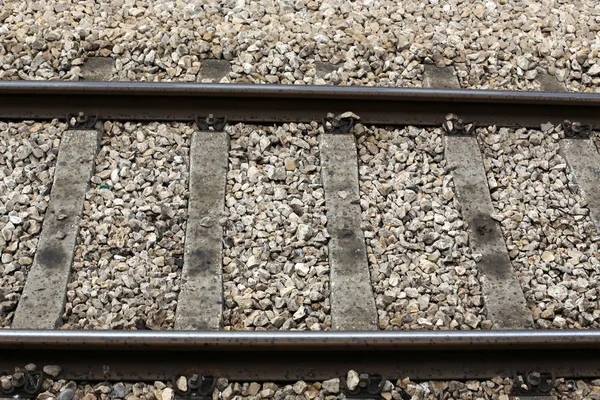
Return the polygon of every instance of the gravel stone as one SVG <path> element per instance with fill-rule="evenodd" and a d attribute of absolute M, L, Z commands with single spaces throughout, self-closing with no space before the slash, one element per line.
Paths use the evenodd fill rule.
<path fill-rule="evenodd" d="M 296 394 L 301 394 L 305 392 L 308 387 L 308 384 L 303 381 L 298 381 L 293 385 L 293 389 Z"/>
<path fill-rule="evenodd" d="M 253 396 L 257 395 L 261 388 L 261 386 L 259 383 L 253 382 L 249 384 L 248 389 L 248 394 L 252 396 Z"/>
<path fill-rule="evenodd" d="M 484 319 L 481 288 L 477 279 L 478 272 L 468 244 L 468 232 L 460 213 L 460 206 L 456 198 L 447 194 L 454 191 L 452 176 L 446 169 L 441 131 L 437 129 L 421 129 L 409 127 L 401 130 L 389 130 L 377 128 L 367 128 L 367 133 L 359 138 L 359 169 L 362 215 L 369 262 L 381 329 L 474 329 L 483 327 L 476 323 Z"/>
<path fill-rule="evenodd" d="M 24 369 L 30 372 L 38 370 L 37 369 L 37 365 L 35 364 L 32 363 L 25 365 Z"/>
<path fill-rule="evenodd" d="M 173 400 L 174 396 L 174 392 L 172 388 L 167 387 L 162 390 L 161 395 L 162 400 Z"/>
<path fill-rule="evenodd" d="M 227 400 L 232 398 L 233 394 L 233 386 L 234 385 L 230 384 L 221 392 L 221 397 L 223 400 Z"/>
<path fill-rule="evenodd" d="M 55 120 L 50 122 L 38 123 L 27 122 L 23 123 L 10 123 L 0 122 L 0 193 L 0 327 L 9 328 L 36 250 L 43 219 L 47 206 L 54 176 L 55 163 L 62 134 L 66 129 L 66 125 Z"/>
<path fill-rule="evenodd" d="M 591 66 L 587 72 L 589 76 L 596 76 L 600 75 L 600 64 L 595 64 Z"/>
<path fill-rule="evenodd" d="M 163 382 L 157 382 L 150 384 L 139 382 L 134 384 L 121 382 L 116 382 L 112 385 L 104 383 L 93 386 L 89 384 L 85 383 L 61 380 L 56 380 L 46 379 L 43 384 L 45 391 L 36 398 L 41 399 L 57 399 L 61 400 L 62 394 L 70 392 L 71 398 L 83 400 L 109 400 L 115 398 L 125 398 L 128 400 L 163 400 L 167 397 L 162 397 L 162 393 L 166 390 L 173 390 L 167 387 Z"/>
<path fill-rule="evenodd" d="M 585 200 L 579 195 L 574 185 L 565 161 L 559 153 L 560 147 L 558 141 L 564 136 L 560 126 L 544 134 L 538 131 L 525 129 L 483 128 L 478 131 L 488 179 L 496 181 L 498 185 L 492 192 L 492 200 L 495 210 L 495 218 L 500 222 L 513 267 L 520 281 L 537 328 L 597 328 L 600 324 L 600 306 L 596 284 L 600 278 L 599 268 L 600 262 L 599 237 L 596 229 L 590 218 Z"/>
<path fill-rule="evenodd" d="M 127 394 L 129 390 L 127 389 L 123 383 L 120 382 L 113 385 L 112 390 L 112 397 L 115 398 L 124 398 Z"/>
<path fill-rule="evenodd" d="M 65 388 L 59 392 L 58 400 L 69 400 L 73 399 L 74 393 L 74 391 L 70 388 Z"/>
<path fill-rule="evenodd" d="M 105 132 L 96 161 L 96 167 L 85 202 L 75 254 L 73 271 L 68 287 L 63 329 L 172 329 L 181 273 L 177 260 L 182 259 L 187 208 L 187 197 L 190 137 L 194 130 L 190 124 L 125 124 L 106 122 L 104 126 Z M 132 190 L 125 190 L 129 185 L 133 186 Z"/>
<path fill-rule="evenodd" d="M 86 58 L 91 57 L 115 59 L 110 80 L 205 81 L 216 82 L 401 86 L 420 86 L 424 64 L 455 65 L 462 86 L 467 88 L 540 89 L 535 77 L 541 73 L 553 75 L 574 91 L 600 91 L 600 25 L 596 0 L 583 0 L 576 2 L 473 2 L 469 0 L 432 0 L 424 7 L 418 3 L 395 2 L 391 0 L 343 1 L 292 1 L 281 3 L 245 2 L 207 3 L 145 2 L 137 0 L 72 5 L 64 0 L 48 0 L 41 6 L 31 3 L 8 2 L 0 13 L 0 79 L 50 79 L 77 80 L 84 77 Z M 229 64 L 212 74 L 206 63 L 210 61 Z"/>
<path fill-rule="evenodd" d="M 55 378 L 59 376 L 62 372 L 62 368 L 60 366 L 56 365 L 47 365 L 43 367 L 43 372 L 51 377 Z"/>
<path fill-rule="evenodd" d="M 187 379 L 185 376 L 182 376 L 178 378 L 176 384 L 177 387 L 180 391 L 185 392 L 188 390 L 188 386 Z"/>
<path fill-rule="evenodd" d="M 334 378 L 334 379 L 327 380 L 322 383 L 322 387 L 325 391 L 327 393 L 335 394 L 339 393 L 340 389 L 340 383 L 338 378 Z"/>
<path fill-rule="evenodd" d="M 285 124 L 279 127 L 255 127 L 247 125 L 238 125 L 228 128 L 231 138 L 230 165 L 227 179 L 223 271 L 225 305 L 224 310 L 224 329 L 229 330 L 320 330 L 330 328 L 329 284 L 325 203 L 320 174 L 317 123 L 310 125 Z M 286 160 L 294 159 L 294 170 L 285 168 Z"/>
<path fill-rule="evenodd" d="M 353 391 L 357 388 L 360 381 L 360 377 L 358 373 L 354 370 L 350 370 L 347 375 L 346 381 L 346 385 L 349 390 Z"/>
<path fill-rule="evenodd" d="M 563 285 L 556 285 L 548 288 L 548 295 L 552 297 L 558 301 L 562 301 L 568 297 L 568 289 Z"/>
<path fill-rule="evenodd" d="M 4 376 L 0 378 L 0 384 L 3 390 L 9 390 L 12 388 L 12 384 L 10 379 Z"/>
<path fill-rule="evenodd" d="M 385 381 L 381 397 L 387 400 L 399 400 L 408 398 L 420 400 L 457 399 L 487 399 L 508 400 L 516 382 L 509 378 L 499 376 L 483 381 L 433 381 L 415 382 L 407 378 L 401 378 L 395 381 Z M 346 395 L 340 392 L 333 394 L 326 391 L 327 382 L 299 382 L 279 385 L 268 382 L 262 384 L 255 382 L 236 382 L 218 386 L 212 394 L 213 399 L 226 399 L 239 398 L 259 400 L 265 398 L 308 400 L 320 399 L 339 400 L 345 399 Z M 37 397 L 41 400 L 56 399 L 61 391 L 67 388 L 75 392 L 75 398 L 83 400 L 110 400 L 111 386 L 104 384 L 94 386 L 61 380 L 54 381 L 47 378 L 43 385 L 45 391 Z M 550 395 L 565 400 L 600 399 L 600 380 L 570 381 L 558 377 Z M 171 384 L 157 381 L 151 384 L 141 382 L 133 384 L 117 382 L 113 385 L 122 385 L 128 390 L 132 389 L 134 393 L 127 396 L 127 400 L 165 400 L 173 395 Z M 303 388 L 302 394 L 298 394 L 295 388 Z"/>

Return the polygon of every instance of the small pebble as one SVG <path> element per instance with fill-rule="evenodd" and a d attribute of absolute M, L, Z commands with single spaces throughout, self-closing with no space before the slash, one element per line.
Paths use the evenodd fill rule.
<path fill-rule="evenodd" d="M 43 367 L 43 372 L 51 377 L 56 378 L 62 373 L 62 369 L 60 366 L 56 365 L 47 365 Z"/>
<path fill-rule="evenodd" d="M 72 400 L 74 396 L 74 392 L 73 390 L 69 388 L 64 388 L 66 389 L 61 390 L 58 397 L 59 400 Z"/>
<path fill-rule="evenodd" d="M 359 375 L 356 371 L 352 370 L 350 370 L 347 375 L 346 381 L 346 385 L 349 390 L 353 391 L 357 388 L 360 381 L 360 379 Z"/>
<path fill-rule="evenodd" d="M 119 383 L 114 384 L 112 388 L 112 397 L 115 398 L 123 398 L 127 395 L 128 391 L 126 387 L 123 383 L 119 382 Z"/>
<path fill-rule="evenodd" d="M 173 400 L 174 396 L 174 393 L 172 389 L 167 387 L 168 388 L 164 388 L 161 393 L 162 397 L 162 400 Z"/>
<path fill-rule="evenodd" d="M 12 388 L 12 384 L 10 379 L 4 376 L 0 378 L 0 384 L 3 390 L 9 390 Z"/>
<path fill-rule="evenodd" d="M 185 392 L 188 390 L 188 386 L 187 379 L 185 376 L 182 376 L 178 378 L 176 382 L 177 387 L 180 391 Z"/>
<path fill-rule="evenodd" d="M 328 393 L 335 394 L 339 393 L 340 389 L 340 383 L 338 378 L 334 378 L 334 379 L 327 380 L 322 383 L 322 387 L 325 392 Z"/>

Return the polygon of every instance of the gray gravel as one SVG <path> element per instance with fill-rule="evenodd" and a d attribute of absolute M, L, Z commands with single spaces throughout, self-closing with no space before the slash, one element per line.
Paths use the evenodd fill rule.
<path fill-rule="evenodd" d="M 485 319 L 481 288 L 477 278 L 478 273 L 468 243 L 468 230 L 460 214 L 458 201 L 455 196 L 451 173 L 445 169 L 444 148 L 440 129 L 423 129 L 411 127 L 391 130 L 378 128 L 366 129 L 359 125 L 359 172 L 362 214 L 369 261 L 379 315 L 380 327 L 386 329 L 490 329 L 491 321 Z"/>
<path fill-rule="evenodd" d="M 43 386 L 44 391 L 37 397 L 37 400 L 70 400 L 72 399 L 81 400 L 173 400 L 174 398 L 174 390 L 170 383 L 165 383 L 158 381 L 153 383 L 143 382 L 132 383 L 128 382 L 105 382 L 97 383 L 92 385 L 78 382 L 61 380 L 54 380 L 46 379 Z"/>
<path fill-rule="evenodd" d="M 586 202 L 577 192 L 571 180 L 566 162 L 559 154 L 558 140 L 564 135 L 559 128 L 544 132 L 537 130 L 495 128 L 479 129 L 479 137 L 496 214 L 492 217 L 500 221 L 512 263 L 521 282 L 526 299 L 532 311 L 537 328 L 598 328 L 600 324 L 600 306 L 598 289 L 600 258 L 599 248 L 600 238 L 590 218 Z"/>
<path fill-rule="evenodd" d="M 187 197 L 190 137 L 194 130 L 191 125 L 150 123 L 146 125 L 129 123 L 124 124 L 105 122 L 101 148 L 96 158 L 96 167 L 85 202 L 71 280 L 68 286 L 64 328 L 75 329 L 172 329 L 181 273 L 185 227 L 187 216 Z"/>
<path fill-rule="evenodd" d="M 224 329 L 229 330 L 321 330 L 331 327 L 329 312 L 329 267 L 327 257 L 328 235 L 326 231 L 325 202 L 320 173 L 317 125 L 288 124 L 278 127 L 260 127 L 240 124 L 228 128 L 231 136 L 230 164 L 227 177 L 224 249 L 223 274 L 225 304 L 224 315 Z"/>
<path fill-rule="evenodd" d="M 381 398 L 385 400 L 401 400 L 407 398 L 414 400 L 445 400 L 454 399 L 499 400 L 510 400 L 515 383 L 512 379 L 498 376 L 488 380 L 478 381 L 474 380 L 466 381 L 432 381 L 416 382 L 407 377 L 399 379 L 394 382 L 389 380 L 384 383 Z M 213 396 L 213 400 L 230 400 L 235 398 L 254 399 L 292 399 L 299 400 L 322 399 L 330 400 L 347 398 L 342 392 L 339 378 L 335 378 L 322 382 L 308 382 L 300 381 L 286 385 L 267 382 L 261 384 L 256 382 L 246 383 L 238 382 L 232 383 L 220 378 Z M 561 400 L 567 400 L 600 399 L 600 380 L 586 381 L 568 381 L 558 377 L 550 394 Z"/>
<path fill-rule="evenodd" d="M 439 381 L 413 382 L 408 378 L 398 380 L 390 394 L 382 393 L 382 397 L 387 400 L 401 400 L 399 393 L 403 392 L 409 395 L 411 400 L 467 399 L 486 400 L 499 400 L 526 399 L 530 397 L 513 395 L 517 382 L 510 378 L 497 376 L 489 380 L 481 381 L 474 380 L 466 381 Z M 573 381 L 562 378 L 557 378 L 548 398 L 567 400 L 600 399 L 600 380 L 585 381 L 581 380 Z"/>
<path fill-rule="evenodd" d="M 482 381 L 436 381 L 414 382 L 407 378 L 385 382 L 381 396 L 385 400 L 400 400 L 407 397 L 413 400 L 470 399 L 509 400 L 514 384 L 510 378 L 494 377 L 493 379 Z M 271 382 L 230 382 L 226 379 L 219 379 L 212 395 L 213 400 L 249 399 L 253 400 L 270 399 L 311 400 L 315 399 L 324 400 L 344 399 L 347 397 L 342 393 L 338 377 L 320 382 L 311 382 L 299 381 L 287 384 L 279 384 Z M 38 400 L 59 399 L 66 392 L 71 391 L 76 398 L 84 400 L 106 400 L 123 398 L 127 400 L 174 400 L 174 390 L 171 383 L 156 382 L 152 384 L 142 383 L 101 383 L 94 385 L 78 385 L 74 382 L 68 382 L 61 380 L 54 382 L 47 380 L 44 387 L 46 391 L 39 396 Z M 557 398 L 567 400 L 600 399 L 600 381 L 568 381 L 558 378 L 551 394 Z"/>
<path fill-rule="evenodd" d="M 0 193 L 0 327 L 8 327 L 12 321 L 13 313 L 24 286 L 28 271 L 33 260 L 44 215 L 48 202 L 54 174 L 55 164 L 62 132 L 66 129 L 66 125 L 55 121 L 45 123 L 10 123 L 0 122 Z"/>
<path fill-rule="evenodd" d="M 491 379 L 482 381 L 433 381 L 413 382 L 409 377 L 385 381 L 380 396 L 385 400 L 400 400 L 408 398 L 412 400 L 469 399 L 509 400 L 517 383 L 513 379 L 497 376 Z M 224 378 L 218 379 L 211 397 L 215 400 L 249 399 L 253 400 L 268 399 L 307 400 L 317 399 L 324 400 L 345 399 L 342 378 L 349 387 L 357 383 L 352 377 L 359 375 L 354 371 L 349 371 L 345 377 L 315 382 L 298 381 L 285 384 L 269 382 L 231 382 Z M 143 382 L 104 382 L 93 384 L 62 380 L 53 380 L 48 377 L 43 383 L 42 392 L 36 399 L 41 400 L 111 400 L 115 399 L 136 400 L 174 400 L 177 391 L 172 382 L 156 381 L 152 384 Z M 573 381 L 557 378 L 554 386 L 550 393 L 554 398 L 566 400 L 600 400 L 600 380 L 581 380 Z M 0 379 L 3 385 L 10 385 L 11 375 L 2 375 Z M 37 368 L 32 363 L 26 368 Z M 178 380 L 179 387 L 182 380 Z"/>
<path fill-rule="evenodd" d="M 473 2 L 469 0 L 430 0 L 425 8 L 419 2 L 405 3 L 388 0 L 335 1 L 291 0 L 273 3 L 233 0 L 217 3 L 193 3 L 166 1 L 121 0 L 98 3 L 87 1 L 75 5 L 65 0 L 48 0 L 44 2 L 6 2 L 0 14 L 0 79 L 58 79 L 77 80 L 86 74 L 85 60 L 92 55 L 117 59 L 108 76 L 115 80 L 147 80 L 204 81 L 299 84 L 338 84 L 396 86 L 419 86 L 424 63 L 457 66 L 463 87 L 535 89 L 537 74 L 549 72 L 575 91 L 599 91 L 600 7 L 595 0 L 580 0 L 576 2 L 497 1 Z M 207 73 L 204 64 L 207 59 L 225 60 L 231 64 L 224 75 Z"/>

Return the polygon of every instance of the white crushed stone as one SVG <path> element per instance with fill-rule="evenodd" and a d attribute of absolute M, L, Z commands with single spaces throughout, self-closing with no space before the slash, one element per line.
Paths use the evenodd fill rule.
<path fill-rule="evenodd" d="M 223 268 L 224 302 L 224 330 L 319 330 L 330 328 L 329 273 L 324 192 L 321 181 L 319 153 L 317 123 L 312 125 L 287 124 L 277 127 L 259 127 L 239 124 L 228 128 L 231 138 L 231 145 L 226 194 L 226 208 Z"/>
<path fill-rule="evenodd" d="M 564 135 L 560 128 L 550 129 L 547 134 L 537 130 L 496 128 L 481 128 L 478 133 L 495 211 L 493 217 L 500 222 L 513 267 L 518 275 L 528 304 L 530 308 L 537 328 L 598 328 L 600 324 L 600 305 L 597 284 L 600 278 L 600 238 L 590 218 L 585 200 L 577 193 L 570 177 L 566 162 L 559 153 L 560 147 L 558 141 Z"/>
<path fill-rule="evenodd" d="M 12 320 L 15 309 L 25 284 L 26 277 L 34 257 L 43 219 L 49 200 L 61 135 L 66 129 L 66 125 L 55 121 L 40 123 L 36 122 L 12 123 L 0 122 L 0 202 L 0 327 L 8 327 Z"/>
<path fill-rule="evenodd" d="M 101 148 L 96 158 L 96 167 L 84 204 L 71 279 L 68 287 L 64 329 L 172 329 L 180 281 L 187 210 L 190 138 L 195 128 L 188 124 L 164 124 L 158 123 L 142 124 L 105 122 Z"/>
<path fill-rule="evenodd" d="M 410 127 L 392 130 L 379 128 L 367 129 L 360 127 L 358 140 L 359 152 L 359 172 L 362 215 L 372 282 L 374 287 L 381 329 L 489 329 L 492 323 L 485 318 L 481 288 L 477 278 L 478 272 L 468 242 L 468 231 L 460 213 L 458 201 L 455 196 L 451 173 L 445 170 L 444 149 L 441 130 Z"/>
<path fill-rule="evenodd" d="M 400 2 L 389 0 L 333 1 L 296 0 L 251 2 L 243 0 L 215 3 L 207 2 L 120 0 L 105 2 L 84 2 L 73 5 L 67 0 L 44 0 L 33 2 L 5 2 L 0 13 L 0 80 L 25 79 L 80 79 L 84 62 L 90 55 L 117 59 L 111 75 L 112 80 L 146 80 L 203 81 L 203 59 L 218 59 L 230 62 L 231 67 L 220 82 L 369 85 L 388 86 L 420 86 L 423 64 L 456 65 L 463 87 L 474 88 L 535 89 L 538 73 L 550 73 L 574 91 L 600 91 L 600 6 L 595 0 L 565 1 L 514 1 L 430 0 L 425 8 L 420 2 Z"/>

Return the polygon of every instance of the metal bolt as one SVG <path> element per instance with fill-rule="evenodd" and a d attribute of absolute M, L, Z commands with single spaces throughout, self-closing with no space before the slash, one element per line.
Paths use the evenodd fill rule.
<path fill-rule="evenodd" d="M 535 371 L 531 372 L 527 375 L 527 377 L 528 383 L 534 386 L 536 386 L 540 385 L 541 381 L 541 375 L 539 372 Z"/>
<path fill-rule="evenodd" d="M 77 122 L 79 123 L 83 123 L 87 121 L 88 119 L 86 115 L 82 112 L 79 112 L 77 117 L 76 118 Z"/>
<path fill-rule="evenodd" d="M 359 384 L 358 386 L 362 388 L 367 388 L 369 384 L 370 381 L 369 376 L 368 374 L 360 374 L 359 377 Z"/>
<path fill-rule="evenodd" d="M 14 387 L 21 387 L 25 385 L 26 381 L 24 373 L 20 372 L 15 372 L 12 377 L 11 382 Z"/>
<path fill-rule="evenodd" d="M 198 389 L 202 384 L 202 378 L 197 375 L 198 374 L 193 374 L 188 381 L 188 386 L 192 389 Z"/>

